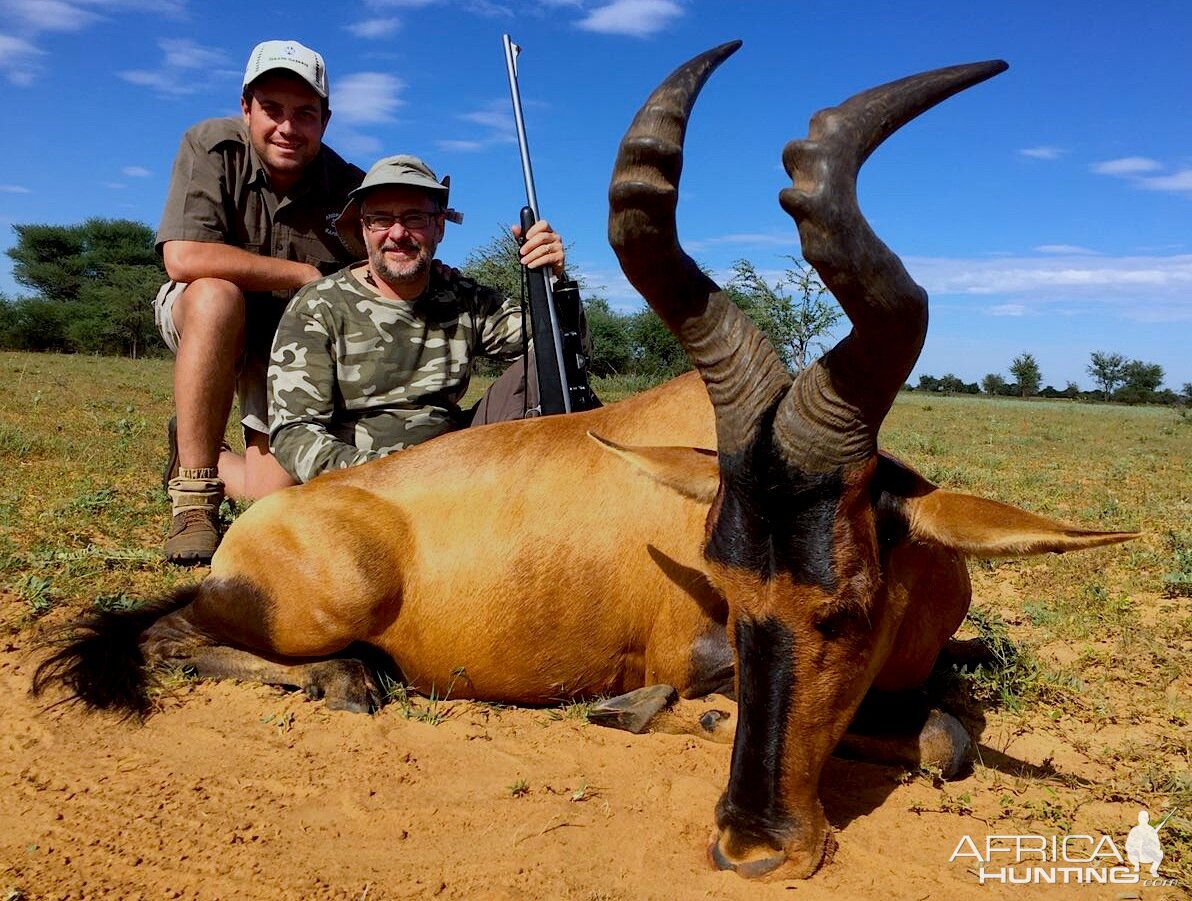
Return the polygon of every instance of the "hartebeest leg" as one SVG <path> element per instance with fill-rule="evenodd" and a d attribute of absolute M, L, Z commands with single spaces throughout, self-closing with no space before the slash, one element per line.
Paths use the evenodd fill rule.
<path fill-rule="evenodd" d="M 141 646 L 148 662 L 179 667 L 201 678 L 229 678 L 265 684 L 300 688 L 312 699 L 324 699 L 329 708 L 364 713 L 379 708 L 381 693 L 369 670 L 361 661 L 353 659 L 329 659 L 306 662 L 282 662 L 245 650 L 212 643 L 196 631 L 183 610 L 159 620 L 143 636 Z"/>

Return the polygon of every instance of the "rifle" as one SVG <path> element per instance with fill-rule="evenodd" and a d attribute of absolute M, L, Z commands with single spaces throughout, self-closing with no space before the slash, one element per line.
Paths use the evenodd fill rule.
<path fill-rule="evenodd" d="M 599 405 L 588 383 L 587 360 L 582 344 L 581 326 L 582 304 L 576 282 L 560 278 L 553 289 L 544 266 L 534 270 L 523 269 L 529 292 L 529 310 L 535 351 L 535 367 L 539 393 L 539 404 L 526 415 L 547 415 L 585 410 Z M 520 221 L 523 236 L 539 217 L 538 206 L 522 113 L 517 76 L 516 56 L 521 50 L 506 33 L 503 42 L 528 205 L 521 210 Z"/>

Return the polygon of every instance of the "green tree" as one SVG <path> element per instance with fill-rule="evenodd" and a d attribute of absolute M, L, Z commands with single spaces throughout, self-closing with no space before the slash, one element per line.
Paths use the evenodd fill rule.
<path fill-rule="evenodd" d="M 155 234 L 149 226 L 132 220 L 92 218 L 81 224 L 64 226 L 35 224 L 13 226 L 18 242 L 6 252 L 13 261 L 13 278 L 45 300 L 67 302 L 78 300 L 89 283 L 103 279 L 113 267 L 142 266 L 160 267 L 155 250 Z M 164 269 L 159 283 L 164 280 Z"/>
<path fill-rule="evenodd" d="M 939 389 L 947 395 L 955 394 L 966 393 L 966 384 L 957 376 L 953 373 L 947 373 L 939 379 Z"/>
<path fill-rule="evenodd" d="M 608 376 L 628 372 L 633 359 L 632 317 L 612 311 L 606 299 L 598 296 L 584 301 L 592 343 L 592 354 L 589 364 L 590 374 L 597 376 Z"/>
<path fill-rule="evenodd" d="M 1000 374 L 994 373 L 989 373 L 983 377 L 981 384 L 984 392 L 991 396 L 996 396 L 1004 394 L 1007 387 L 1006 381 Z"/>
<path fill-rule="evenodd" d="M 1103 399 L 1109 401 L 1116 388 L 1124 382 L 1126 361 L 1122 355 L 1117 353 L 1093 352 L 1090 358 L 1091 362 L 1086 370 L 1103 392 Z"/>
<path fill-rule="evenodd" d="M 1159 364 L 1148 363 L 1138 360 L 1133 360 L 1125 364 L 1123 372 L 1124 387 L 1142 393 L 1152 393 L 1158 391 L 1164 379 L 1165 374 L 1163 367 Z"/>
<path fill-rule="evenodd" d="M 1024 353 L 1013 360 L 1009 368 L 1010 373 L 1017 381 L 1020 397 L 1037 396 L 1041 382 L 1041 372 L 1037 362 L 1031 353 Z"/>
<path fill-rule="evenodd" d="M 687 355 L 675 337 L 652 309 L 645 309 L 631 316 L 630 331 L 633 348 L 633 372 L 660 380 L 673 377 L 691 368 Z"/>
<path fill-rule="evenodd" d="M 36 292 L 36 297 L 15 302 L 8 318 L 4 339 L 7 344 L 35 350 L 63 350 L 141 355 L 148 349 L 165 349 L 153 324 L 151 300 L 166 276 L 154 250 L 155 236 L 150 226 L 130 220 L 92 218 L 79 225 L 14 225 L 17 243 L 6 252 L 12 260 L 15 281 Z"/>
<path fill-rule="evenodd" d="M 811 362 L 813 350 L 823 350 L 823 340 L 843 315 L 813 270 L 797 258 L 787 257 L 793 263 L 773 285 L 769 284 L 750 261 L 742 259 L 733 264 L 733 276 L 726 285 L 729 295 L 745 313 L 751 317 L 770 340 L 786 365 L 795 371 L 801 371 Z"/>
<path fill-rule="evenodd" d="M 503 228 L 485 244 L 469 253 L 461 269 L 464 275 L 483 285 L 493 288 L 508 297 L 522 297 L 522 268 L 519 255 L 519 246 L 509 229 Z"/>

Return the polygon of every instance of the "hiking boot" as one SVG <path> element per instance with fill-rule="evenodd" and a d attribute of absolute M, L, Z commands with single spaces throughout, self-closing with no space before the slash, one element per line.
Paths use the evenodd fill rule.
<path fill-rule="evenodd" d="M 220 526 L 219 509 L 224 493 L 224 483 L 217 477 L 215 468 L 195 469 L 178 468 L 179 474 L 169 481 L 168 488 L 172 503 L 172 525 L 164 544 L 164 553 L 167 561 L 182 565 L 196 565 L 209 563 L 220 541 Z"/>
<path fill-rule="evenodd" d="M 162 482 L 163 490 L 169 493 L 171 481 L 179 476 L 179 456 L 177 436 L 177 416 L 171 416 L 167 424 L 168 454 L 167 460 L 163 469 Z M 231 446 L 225 438 L 220 445 L 220 452 L 232 452 Z"/>

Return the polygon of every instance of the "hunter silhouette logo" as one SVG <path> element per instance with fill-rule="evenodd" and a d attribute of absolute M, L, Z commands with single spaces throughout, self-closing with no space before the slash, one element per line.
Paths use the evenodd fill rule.
<path fill-rule="evenodd" d="M 1143 864 L 1150 864 L 1150 875 L 1158 877 L 1158 865 L 1162 862 L 1164 855 L 1157 832 L 1164 827 L 1174 812 L 1170 812 L 1156 827 L 1149 826 L 1149 812 L 1145 809 L 1138 812 L 1138 825 L 1131 829 L 1126 841 L 1126 849 L 1127 859 L 1137 872 Z"/>
<path fill-rule="evenodd" d="M 1159 867 L 1164 857 L 1158 833 L 1177 811 L 1172 810 L 1155 826 L 1150 825 L 1150 812 L 1144 809 L 1137 814 L 1137 825 L 1130 830 L 1126 839 L 1124 856 L 1112 837 L 1105 835 L 1080 834 L 1062 835 L 988 835 L 981 846 L 971 836 L 963 835 L 948 861 L 971 859 L 973 873 L 982 885 L 991 882 L 1019 885 L 1058 884 L 1115 884 L 1174 885 L 1175 881 L 1161 877 Z M 1141 872 L 1144 866 L 1148 868 L 1149 876 Z"/>

